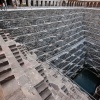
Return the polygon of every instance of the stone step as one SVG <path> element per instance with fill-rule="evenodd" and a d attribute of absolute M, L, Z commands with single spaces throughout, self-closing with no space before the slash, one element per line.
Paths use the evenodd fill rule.
<path fill-rule="evenodd" d="M 46 77 L 46 76 L 44 72 L 40 75 L 44 78 Z"/>
<path fill-rule="evenodd" d="M 47 76 L 45 75 L 43 76 L 45 81 L 47 80 Z"/>
<path fill-rule="evenodd" d="M 2 31 L 0 31 L 0 35 L 3 35 L 5 33 Z"/>
<path fill-rule="evenodd" d="M 18 56 L 19 54 L 18 50 L 17 52 L 12 53 L 14 54 L 14 56 Z"/>
<path fill-rule="evenodd" d="M 25 56 L 23 57 L 27 57 L 26 53 L 24 52 L 21 53 Z"/>
<path fill-rule="evenodd" d="M 5 42 L 6 40 L 7 42 L 7 38 L 2 36 Z"/>
<path fill-rule="evenodd" d="M 21 57 L 17 48 L 15 44 L 8 47 L 11 49 L 11 50 L 13 54 L 19 63 L 21 65 L 25 64 L 24 63 Z"/>
<path fill-rule="evenodd" d="M 19 56 L 21 55 L 18 55 L 14 57 L 17 59 L 22 58 Z"/>
<path fill-rule="evenodd" d="M 21 57 L 17 59 L 18 62 L 22 62 L 22 58 Z"/>
<path fill-rule="evenodd" d="M 43 67 L 40 66 L 42 65 L 38 66 L 35 68 L 37 71 Z"/>
<path fill-rule="evenodd" d="M 20 64 L 21 65 L 25 64 L 24 63 L 21 57 L 17 48 L 16 49 L 16 45 L 13 45 L 9 46 L 13 54 L 17 60 Z"/>
<path fill-rule="evenodd" d="M 16 48 L 10 48 L 13 53 L 13 51 L 17 51 L 19 50 L 15 47 Z"/>
<path fill-rule="evenodd" d="M 47 88 L 39 94 L 41 95 L 41 96 L 43 100 L 47 100 L 45 99 L 52 95 L 51 91 Z"/>
<path fill-rule="evenodd" d="M 4 38 L 2 39 L 6 39 L 7 37 L 6 38 L 5 34 L 0 35 Z"/>
<path fill-rule="evenodd" d="M 41 67 L 41 65 L 37 67 L 36 68 L 36 69 L 39 73 L 42 69 L 43 71 L 43 67 Z"/>
<path fill-rule="evenodd" d="M 0 45 L 0 53 L 2 51 L 2 47 Z"/>
<path fill-rule="evenodd" d="M 20 86 L 16 80 L 14 79 L 11 80 L 4 84 L 2 84 L 3 93 L 5 98 L 5 100 L 23 100 L 21 99 L 26 100 L 27 99 L 23 99 L 23 97 L 22 93 L 19 91 L 21 91 Z M 25 97 L 25 96 L 24 95 L 24 97 Z M 13 97 L 13 98 L 12 99 L 12 97 Z M 22 98 L 21 98 L 21 97 L 22 97 Z"/>
<path fill-rule="evenodd" d="M 49 84 L 48 78 L 47 80 L 44 81 L 48 84 Z"/>
<path fill-rule="evenodd" d="M 25 63 L 22 61 L 20 61 L 19 64 L 22 65 Z"/>
<path fill-rule="evenodd" d="M 12 51 L 13 54 L 19 53 L 19 51 L 17 49 L 16 51 Z"/>
<path fill-rule="evenodd" d="M 0 59 L 0 63 L 2 63 L 8 60 L 5 58 L 4 59 Z"/>
<path fill-rule="evenodd" d="M 11 50 L 12 49 L 16 47 L 17 46 L 14 44 L 9 46 Z"/>
<path fill-rule="evenodd" d="M 0 75 L 4 74 L 12 70 L 10 69 L 12 68 L 4 68 L 3 66 L 2 70 L 0 67 Z"/>
<path fill-rule="evenodd" d="M 13 76 L 10 70 L 9 72 L 7 72 L 4 74 L 0 75 L 0 84 L 3 84 L 15 78 L 14 75 Z"/>
<path fill-rule="evenodd" d="M 17 60 L 21 66 L 22 65 L 24 64 L 24 63 L 21 57 L 18 59 Z"/>
<path fill-rule="evenodd" d="M 60 88 L 64 91 L 66 88 L 66 86 L 65 85 Z"/>
<path fill-rule="evenodd" d="M 0 67 L 0 71 L 6 70 L 6 69 L 10 68 L 9 64 L 7 64 L 7 65 Z"/>
<path fill-rule="evenodd" d="M 19 58 L 21 56 L 18 54 L 13 55 L 16 57 L 14 58 Z"/>
<path fill-rule="evenodd" d="M 4 40 L 5 41 L 7 41 L 7 38 L 4 32 L 0 32 L 0 34 Z"/>
<path fill-rule="evenodd" d="M 0 59 L 0 63 L 1 63 L 7 60 L 6 58 L 2 58 L 4 59 Z"/>
<path fill-rule="evenodd" d="M 44 71 L 44 70 L 43 68 L 38 71 L 41 75 Z"/>
<path fill-rule="evenodd" d="M 55 100 L 53 96 L 51 95 L 50 95 L 44 100 Z"/>
<path fill-rule="evenodd" d="M 0 60 L 0 67 L 2 67 L 8 65 L 10 63 L 6 60 L 2 62 Z"/>
<path fill-rule="evenodd" d="M 43 82 L 43 83 L 36 88 L 36 89 L 38 92 L 39 93 L 40 93 L 46 89 L 48 88 L 47 84 Z"/>
<path fill-rule="evenodd" d="M 4 53 L 0 53 L 0 60 L 6 58 L 5 54 Z"/>
<path fill-rule="evenodd" d="M 21 56 L 19 54 L 20 57 L 17 57 L 17 61 L 20 62 L 22 60 Z"/>
<path fill-rule="evenodd" d="M 51 93 L 47 98 L 43 99 L 46 100 L 55 100 L 52 95 Z"/>

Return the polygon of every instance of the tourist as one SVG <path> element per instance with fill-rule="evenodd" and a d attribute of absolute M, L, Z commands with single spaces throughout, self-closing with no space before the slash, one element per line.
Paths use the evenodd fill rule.
<path fill-rule="evenodd" d="M 2 11 L 3 7 L 3 0 L 0 0 L 0 8 Z"/>
<path fill-rule="evenodd" d="M 6 1 L 4 0 L 0 0 L 0 7 L 2 11 L 3 9 L 6 10 L 7 8 Z"/>
<path fill-rule="evenodd" d="M 6 0 L 4 0 L 4 9 L 7 10 L 7 5 Z"/>
<path fill-rule="evenodd" d="M 2 4 L 0 4 L 0 8 L 2 11 Z"/>
<path fill-rule="evenodd" d="M 14 0 L 12 0 L 13 7 L 16 9 L 17 8 L 16 1 Z"/>

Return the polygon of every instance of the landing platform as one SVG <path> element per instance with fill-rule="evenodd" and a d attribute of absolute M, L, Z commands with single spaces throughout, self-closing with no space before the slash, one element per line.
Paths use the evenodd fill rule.
<path fill-rule="evenodd" d="M 34 6 L 30 7 L 23 7 L 11 8 L 11 7 L 6 10 L 1 10 L 0 8 L 0 11 L 13 11 L 26 10 L 39 10 L 43 9 L 41 10 L 50 9 L 81 9 L 79 8 L 84 9 L 93 9 L 100 10 L 99 8 L 94 8 L 80 7 L 72 7 L 64 6 L 66 7 L 58 6 L 53 6 L 55 7 L 48 6 L 44 7 L 46 6 L 42 7 L 40 6 L 36 7 L 32 7 Z"/>

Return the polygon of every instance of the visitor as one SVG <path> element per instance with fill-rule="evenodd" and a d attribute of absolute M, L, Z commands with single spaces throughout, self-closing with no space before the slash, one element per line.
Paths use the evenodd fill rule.
<path fill-rule="evenodd" d="M 16 1 L 14 0 L 12 0 L 13 7 L 16 9 L 17 7 Z"/>
<path fill-rule="evenodd" d="M 0 7 L 2 11 L 3 9 L 6 10 L 7 9 L 7 5 L 5 0 L 0 0 Z"/>
<path fill-rule="evenodd" d="M 3 7 L 3 2 L 4 1 L 0 0 L 0 8 L 2 11 Z"/>

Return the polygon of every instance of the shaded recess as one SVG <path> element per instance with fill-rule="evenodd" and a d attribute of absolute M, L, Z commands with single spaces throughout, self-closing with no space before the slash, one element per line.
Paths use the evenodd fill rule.
<path fill-rule="evenodd" d="M 89 93 L 92 95 L 93 95 L 96 89 L 96 87 L 100 85 L 100 77 L 98 77 L 95 75 L 97 74 L 92 71 L 93 70 L 87 69 L 86 68 L 82 70 L 73 80 L 78 84 Z"/>

